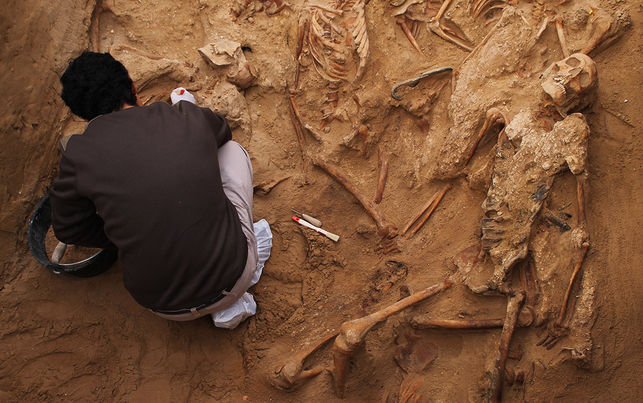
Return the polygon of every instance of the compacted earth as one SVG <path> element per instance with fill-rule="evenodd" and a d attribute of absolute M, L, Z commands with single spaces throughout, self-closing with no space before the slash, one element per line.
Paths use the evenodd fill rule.
<path fill-rule="evenodd" d="M 628 0 L 498 1 L 476 14 L 478 1 L 453 0 L 441 19 L 446 33 L 463 38 L 461 47 L 431 32 L 440 2 L 416 1 L 247 0 L 137 1 L 108 0 L 6 1 L 0 14 L 0 72 L 3 84 L 2 145 L 0 152 L 0 401 L 338 401 L 332 374 L 332 341 L 307 357 L 303 369 L 321 369 L 320 374 L 285 392 L 269 381 L 284 362 L 350 320 L 370 314 L 432 284 L 449 278 L 454 286 L 395 315 L 373 328 L 349 361 L 344 392 L 345 401 L 480 401 L 495 359 L 502 330 L 415 329 L 411 324 L 419 314 L 438 319 L 504 319 L 507 298 L 472 293 L 460 269 L 464 260 L 476 258 L 481 236 L 482 206 L 493 176 L 503 178 L 494 161 L 498 126 L 483 137 L 469 164 L 463 164 L 490 106 L 501 109 L 509 121 L 523 109 L 552 114 L 540 90 L 541 73 L 564 56 L 556 28 L 563 30 L 570 54 L 584 49 L 611 24 L 610 39 L 589 54 L 597 64 L 598 84 L 581 110 L 589 126 L 585 194 L 589 249 L 572 291 L 566 334 L 550 349 L 538 344 L 556 320 L 580 250 L 571 245 L 578 212 L 575 175 L 566 170 L 558 174 L 530 228 L 526 261 L 538 284 L 531 325 L 515 329 L 506 366 L 502 398 L 506 401 L 641 401 L 643 266 L 641 95 L 642 68 L 641 3 Z M 59 78 L 68 63 L 84 50 L 110 52 L 127 66 L 139 90 L 141 103 L 168 102 L 170 90 L 181 85 L 191 91 L 199 103 L 228 117 L 234 136 L 251 154 L 255 178 L 255 220 L 266 218 L 272 227 L 274 245 L 260 282 L 251 290 L 259 304 L 257 314 L 233 330 L 216 329 L 209 318 L 181 324 L 164 320 L 137 305 L 123 287 L 119 263 L 101 275 L 87 279 L 49 272 L 33 259 L 27 247 L 27 223 L 32 210 L 48 190 L 59 163 L 58 141 L 66 134 L 82 132 L 85 122 L 71 115 L 61 100 Z M 319 167 L 328 165 L 346 177 L 367 206 L 401 231 L 439 189 L 448 189 L 428 221 L 412 236 L 380 237 L 385 231 L 345 187 Z M 315 216 L 341 238 L 336 242 L 292 222 L 290 207 Z M 455 69 L 423 79 L 415 86 L 401 86 L 394 99 L 390 91 L 398 83 L 442 66 Z M 380 204 L 373 202 L 382 165 L 389 168 Z M 415 47 L 402 30 L 402 20 L 417 42 Z M 538 118 L 528 125 L 548 126 Z M 518 273 L 514 273 L 512 285 L 520 286 Z M 471 270 L 493 270 L 488 264 Z"/>

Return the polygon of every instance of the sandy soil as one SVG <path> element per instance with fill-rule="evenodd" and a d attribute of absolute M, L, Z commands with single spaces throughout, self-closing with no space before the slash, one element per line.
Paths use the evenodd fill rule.
<path fill-rule="evenodd" d="M 365 11 L 370 50 L 363 76 L 354 80 L 358 58 L 354 53 L 349 77 L 338 88 L 337 119 L 321 124 L 329 88 L 313 67 L 309 49 L 305 48 L 296 100 L 303 120 L 323 139 L 319 143 L 307 134 L 300 145 L 289 115 L 288 85 L 292 87 L 295 75 L 298 15 L 304 4 L 299 0 L 272 17 L 260 9 L 238 8 L 245 2 L 202 0 L 186 2 L 104 0 L 105 9 L 97 12 L 96 1 L 62 0 L 55 3 L 29 0 L 7 2 L 0 16 L 2 74 L 5 111 L 1 117 L 0 180 L 0 299 L 0 401 L 188 401 L 336 401 L 331 376 L 325 372 L 289 393 L 272 388 L 267 378 L 286 358 L 349 320 L 378 310 L 412 292 L 457 274 L 451 258 L 479 241 L 481 219 L 494 139 L 484 139 L 470 169 L 448 177 L 435 174 L 442 158 L 437 148 L 464 110 L 449 108 L 452 90 L 448 74 L 404 90 L 402 102 L 390 97 L 393 84 L 439 66 L 459 67 L 469 52 L 439 38 L 421 24 L 417 40 L 425 56 L 415 51 L 396 23 L 389 1 L 371 0 Z M 122 60 L 138 84 L 141 101 L 167 100 L 169 91 L 180 84 L 192 90 L 200 103 L 227 115 L 234 128 L 233 137 L 251 152 L 256 183 L 289 177 L 266 194 L 255 194 L 255 219 L 267 218 L 274 233 L 274 248 L 261 281 L 252 289 L 259 304 L 258 314 L 233 331 L 215 329 L 208 319 L 179 324 L 160 319 L 137 305 L 122 286 L 120 266 L 89 280 L 49 273 L 30 257 L 26 242 L 26 225 L 30 212 L 49 187 L 59 160 L 57 141 L 65 134 L 82 131 L 83 123 L 69 113 L 60 99 L 58 78 L 71 58 L 94 45 Z M 563 6 L 527 2 L 519 4 L 533 26 L 545 16 L 563 16 L 571 49 L 581 49 L 592 35 L 592 15 L 609 16 L 622 9 L 631 15 L 632 27 L 613 44 L 593 56 L 600 76 L 596 99 L 584 112 L 590 128 L 588 181 L 586 190 L 588 230 L 591 242 L 580 287 L 573 295 L 580 307 L 570 333 L 551 350 L 536 345 L 554 319 L 576 260 L 567 237 L 539 216 L 532 229 L 532 250 L 544 251 L 535 262 L 541 280 L 540 316 L 533 326 L 516 330 L 511 348 L 524 354 L 506 364 L 513 373 L 524 373 L 524 382 L 504 385 L 504 401 L 641 401 L 643 275 L 641 270 L 642 204 L 641 80 L 641 5 L 634 1 L 586 0 L 563 2 Z M 367 334 L 365 345 L 352 358 L 345 391 L 346 401 L 397 401 L 400 389 L 416 383 L 421 401 L 476 401 L 485 369 L 495 357 L 500 331 L 413 330 L 408 321 L 417 314 L 429 313 L 436 318 L 500 318 L 505 316 L 506 299 L 475 294 L 458 282 L 450 289 L 391 318 Z M 389 160 L 388 180 L 379 209 L 400 229 L 445 184 L 453 185 L 427 223 L 413 238 L 396 237 L 397 250 L 384 255 L 375 224 L 351 194 L 302 155 L 302 146 L 308 153 L 339 168 L 369 201 L 374 197 L 378 174 L 378 148 Z M 237 89 L 199 55 L 197 49 L 223 37 L 240 43 L 258 78 L 248 89 Z M 551 23 L 532 52 L 520 57 L 520 66 L 504 66 L 530 85 L 539 81 L 537 72 L 563 56 L 554 27 Z M 469 15 L 469 1 L 454 1 L 447 14 L 476 45 L 493 27 Z M 545 208 L 576 215 L 574 177 L 568 172 L 557 177 Z M 498 88 L 490 81 L 472 86 L 472 98 L 505 93 L 511 117 L 529 98 L 522 86 Z M 337 244 L 290 221 L 290 206 L 310 213 L 324 221 L 324 227 L 342 237 Z M 398 366 L 400 351 L 410 343 L 431 357 L 410 375 Z M 307 359 L 306 367 L 332 368 L 331 346 L 326 346 Z M 368 127 L 365 144 L 359 135 L 346 147 L 344 138 L 361 125 Z M 576 26 L 577 15 L 591 11 L 589 26 Z M 569 353 L 583 345 L 584 358 Z"/>

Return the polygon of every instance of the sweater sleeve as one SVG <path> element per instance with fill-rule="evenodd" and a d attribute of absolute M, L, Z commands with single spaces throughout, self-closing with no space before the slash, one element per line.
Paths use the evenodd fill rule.
<path fill-rule="evenodd" d="M 217 143 L 217 147 L 220 147 L 228 141 L 232 139 L 232 134 L 226 119 L 222 116 L 213 112 L 213 111 L 208 108 L 198 106 L 186 100 L 182 100 L 173 105 L 176 107 L 183 113 L 194 113 L 195 110 L 200 110 L 215 137 Z"/>
<path fill-rule="evenodd" d="M 212 129 L 212 131 L 215 136 L 217 143 L 217 147 L 220 147 L 230 140 L 232 139 L 231 131 L 228 124 L 226 120 L 222 115 L 216 114 L 207 108 L 201 108 L 204 114 Z"/>
<path fill-rule="evenodd" d="M 74 164 L 63 154 L 60 163 L 60 167 L 58 175 L 54 181 L 50 193 L 50 198 L 52 210 L 52 226 L 57 239 L 62 242 L 74 245 L 105 248 L 113 245 L 104 232 L 104 223 L 101 217 L 96 213 L 96 209 L 91 200 L 79 194 L 76 188 L 76 174 Z"/>

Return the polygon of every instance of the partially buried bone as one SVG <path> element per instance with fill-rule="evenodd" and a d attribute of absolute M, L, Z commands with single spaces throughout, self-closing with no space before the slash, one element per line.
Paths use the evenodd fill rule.
<path fill-rule="evenodd" d="M 518 317 L 526 294 L 521 290 L 509 295 L 507 306 L 507 311 L 499 344 L 498 352 L 494 361 L 493 367 L 488 373 L 490 383 L 488 389 L 482 391 L 487 401 L 499 402 L 501 398 L 506 363 L 509 351 L 509 347 L 518 321 Z"/>
<path fill-rule="evenodd" d="M 437 207 L 440 202 L 446 193 L 451 187 L 451 185 L 447 183 L 441 190 L 437 192 L 432 196 L 424 207 L 409 223 L 404 229 L 402 233 L 404 235 L 420 218 L 427 210 L 429 210 L 423 219 L 418 222 L 418 223 L 408 236 L 409 237 L 413 236 L 424 224 L 430 217 L 433 212 Z"/>
<path fill-rule="evenodd" d="M 427 314 L 426 314 L 413 317 L 410 322 L 412 327 L 416 329 L 483 329 L 502 328 L 506 320 L 502 318 L 492 319 L 436 319 Z M 526 318 L 522 316 L 518 318 L 517 327 L 529 327 L 533 322 L 533 316 L 530 312 Z"/>
<path fill-rule="evenodd" d="M 586 55 L 581 53 L 575 53 L 558 62 L 553 63 L 543 74 L 544 79 L 541 84 L 543 90 L 551 99 L 563 117 L 572 109 L 579 110 L 587 103 L 587 99 L 586 95 L 596 86 L 597 78 L 597 70 L 594 61 Z"/>
<path fill-rule="evenodd" d="M 396 225 L 383 215 L 375 206 L 372 202 L 364 197 L 350 181 L 335 168 L 321 160 L 314 157 L 311 157 L 314 164 L 326 172 L 330 176 L 336 180 L 360 202 L 368 214 L 372 217 L 376 224 L 378 232 L 381 236 L 392 238 L 397 235 L 397 229 Z"/>
<path fill-rule="evenodd" d="M 199 53 L 215 70 L 224 70 L 227 80 L 241 89 L 245 89 L 252 85 L 256 77 L 256 72 L 247 61 L 242 49 L 241 44 L 227 39 L 220 39 L 197 50 Z"/>
<path fill-rule="evenodd" d="M 382 198 L 388 175 L 388 165 L 389 167 L 388 157 L 384 155 L 381 148 L 378 148 L 378 164 L 379 168 L 378 179 L 378 183 L 376 193 L 374 200 L 374 204 L 379 204 L 382 200 Z"/>
<path fill-rule="evenodd" d="M 334 364 L 333 375 L 335 381 L 336 393 L 339 398 L 343 397 L 345 386 L 346 374 L 351 356 L 363 343 L 365 337 L 372 327 L 388 318 L 390 316 L 431 296 L 435 295 L 451 286 L 451 282 L 445 280 L 416 293 L 370 315 L 357 319 L 345 322 L 341 326 L 340 331 L 334 342 L 333 351 Z"/>
<path fill-rule="evenodd" d="M 291 391 L 303 381 L 316 376 L 323 371 L 321 368 L 317 368 L 308 370 L 303 370 L 303 364 L 306 358 L 322 347 L 339 333 L 335 331 L 326 335 L 318 342 L 312 346 L 298 353 L 291 357 L 284 363 L 277 367 L 270 377 L 270 381 L 273 386 L 281 390 Z"/>
<path fill-rule="evenodd" d="M 282 182 L 290 178 L 290 175 L 277 179 L 271 179 L 257 184 L 253 186 L 253 191 L 256 192 L 266 195 L 267 194 L 276 186 Z"/>

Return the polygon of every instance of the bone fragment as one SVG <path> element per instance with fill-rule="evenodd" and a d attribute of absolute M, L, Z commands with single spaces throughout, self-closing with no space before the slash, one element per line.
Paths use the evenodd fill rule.
<path fill-rule="evenodd" d="M 322 347 L 338 334 L 337 330 L 326 335 L 318 342 L 311 347 L 302 351 L 287 359 L 286 362 L 277 367 L 270 377 L 270 383 L 278 389 L 282 390 L 291 391 L 303 381 L 312 378 L 322 372 L 322 368 L 317 368 L 309 370 L 303 370 L 303 364 L 306 358 Z"/>
<path fill-rule="evenodd" d="M 495 402 L 499 402 L 501 398 L 506 364 L 510 344 L 517 322 L 520 311 L 525 298 L 525 293 L 521 290 L 509 295 L 507 307 L 507 311 L 500 340 L 499 347 L 494 366 L 491 373 L 490 401 Z"/>
<path fill-rule="evenodd" d="M 290 175 L 277 179 L 273 179 L 265 181 L 253 186 L 253 191 L 255 192 L 259 192 L 265 195 L 269 193 L 273 188 L 282 182 L 290 178 Z"/>
<path fill-rule="evenodd" d="M 289 109 L 291 121 L 295 129 L 299 147 L 302 155 L 302 160 L 303 158 L 305 162 L 305 148 L 304 141 L 303 130 L 301 126 L 301 122 L 297 118 L 297 114 L 296 105 L 294 101 L 294 97 L 289 94 L 289 104 L 290 108 Z"/>
<path fill-rule="evenodd" d="M 426 222 L 430 217 L 434 210 L 435 210 L 447 191 L 451 188 L 451 184 L 446 184 L 442 189 L 437 195 L 429 210 L 425 216 L 415 227 L 410 233 L 407 237 L 408 238 L 412 237 Z"/>
<path fill-rule="evenodd" d="M 326 172 L 330 176 L 338 182 L 350 193 L 355 197 L 375 222 L 380 236 L 392 238 L 397 235 L 397 227 L 377 209 L 371 201 L 366 199 L 348 179 L 335 168 L 321 160 L 315 157 L 311 157 L 313 164 L 317 166 Z"/>
<path fill-rule="evenodd" d="M 418 292 L 372 314 L 361 318 L 345 322 L 341 326 L 339 334 L 336 338 L 334 343 L 333 350 L 334 366 L 333 375 L 335 382 L 336 394 L 339 398 L 343 397 L 345 386 L 346 373 L 348 368 L 348 364 L 351 356 L 362 344 L 366 335 L 372 327 L 388 318 L 390 316 L 431 296 L 435 295 L 451 286 L 451 282 L 445 280 Z"/>
<path fill-rule="evenodd" d="M 496 124 L 506 124 L 507 122 L 503 114 L 499 109 L 495 108 L 491 108 L 486 112 L 485 119 L 483 126 L 479 132 L 475 142 L 467 157 L 465 164 L 466 165 L 470 162 L 480 142 L 489 129 Z"/>
<path fill-rule="evenodd" d="M 556 24 L 557 33 L 559 41 L 561 45 L 562 51 L 565 58 L 569 57 L 571 53 L 567 44 L 564 31 L 563 22 L 562 18 L 558 17 L 555 22 Z"/>
<path fill-rule="evenodd" d="M 381 202 L 388 175 L 388 167 L 389 163 L 388 158 L 384 156 L 381 148 L 378 148 L 378 155 L 379 169 L 378 182 L 377 189 L 374 201 L 375 204 L 379 204 Z"/>
<path fill-rule="evenodd" d="M 289 95 L 288 95 L 291 108 L 293 114 L 296 122 L 296 126 L 299 127 L 302 138 L 302 145 L 303 143 L 303 132 L 304 128 L 317 142 L 322 142 L 321 136 L 312 130 L 309 125 L 304 125 L 302 121 L 300 113 L 293 94 L 289 92 Z"/>
<path fill-rule="evenodd" d="M 396 19 L 397 23 L 400 27 L 409 41 L 416 50 L 423 56 L 425 56 L 413 34 L 409 28 L 406 22 L 406 18 L 402 16 L 401 16 Z"/>

